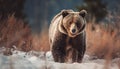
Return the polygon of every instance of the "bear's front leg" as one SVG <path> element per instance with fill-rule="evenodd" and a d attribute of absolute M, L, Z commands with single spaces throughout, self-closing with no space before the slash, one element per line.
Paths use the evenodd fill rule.
<path fill-rule="evenodd" d="M 60 62 L 61 63 L 65 62 L 66 53 L 65 49 L 66 45 L 66 36 L 64 35 L 59 35 L 57 39 L 57 36 L 56 38 L 52 44 L 52 54 L 55 62 Z"/>
<path fill-rule="evenodd" d="M 79 35 L 74 38 L 72 38 L 72 43 L 71 41 L 72 47 L 73 47 L 75 51 L 75 56 L 73 53 L 73 62 L 76 62 L 74 61 L 81 63 L 84 55 L 85 54 L 86 46 L 86 42 L 85 35 L 81 34 Z"/>
<path fill-rule="evenodd" d="M 77 62 L 82 62 L 82 60 L 84 56 L 86 49 L 86 38 L 84 33 L 82 40 L 83 39 L 82 41 L 81 39 L 79 46 L 81 47 L 79 48 L 78 49 L 78 57 Z"/>

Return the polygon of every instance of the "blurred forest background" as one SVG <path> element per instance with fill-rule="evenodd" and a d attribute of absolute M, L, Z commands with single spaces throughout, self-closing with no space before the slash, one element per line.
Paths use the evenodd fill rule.
<path fill-rule="evenodd" d="M 11 51 L 11 47 L 13 49 L 17 49 L 22 50 L 27 52 L 31 50 L 42 51 L 48 51 L 49 49 L 48 33 L 48 29 L 50 22 L 55 15 L 63 9 L 72 9 L 75 11 L 79 11 L 82 9 L 83 9 L 87 10 L 88 14 L 86 18 L 87 18 L 87 25 L 86 29 L 87 35 L 87 52 L 85 53 L 92 55 L 92 56 L 96 56 L 100 58 L 105 58 L 107 54 L 107 56 L 111 56 L 112 58 L 119 57 L 120 57 L 120 4 L 119 6 L 120 0 L 63 0 L 65 1 L 59 0 L 0 0 L 0 47 L 5 47 L 8 49 L 3 53 L 7 55 L 12 54 L 10 51 Z"/>

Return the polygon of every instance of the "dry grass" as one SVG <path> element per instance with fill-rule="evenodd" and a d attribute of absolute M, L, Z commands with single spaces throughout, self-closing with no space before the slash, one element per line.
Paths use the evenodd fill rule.
<path fill-rule="evenodd" d="M 32 49 L 36 51 L 48 51 L 50 49 L 48 37 L 48 33 L 47 28 L 44 28 L 44 30 L 41 30 L 43 31 L 39 34 L 33 34 L 32 39 L 33 37 L 32 42 L 32 46 L 33 48 Z"/>
<path fill-rule="evenodd" d="M 111 58 L 120 57 L 120 36 L 119 32 L 120 34 L 119 28 L 115 28 L 110 24 L 109 23 L 107 27 L 103 27 L 105 26 L 101 24 L 102 25 L 96 25 L 88 24 L 87 27 L 86 31 L 87 33 L 87 52 L 89 55 L 96 56 L 99 58 L 105 58 L 110 59 L 111 56 Z M 93 30 L 90 29 L 94 26 L 95 29 Z"/>
<path fill-rule="evenodd" d="M 16 19 L 14 16 L 14 15 L 10 16 L 9 15 L 8 19 L 4 20 L 0 22 L 0 47 L 5 47 L 6 49 L 7 50 L 3 53 L 6 55 L 8 55 L 12 54 L 11 51 L 12 48 L 13 50 L 14 46 L 16 46 L 18 50 L 26 51 L 27 52 L 31 50 L 40 51 L 48 51 L 49 49 L 48 33 L 47 29 L 48 30 L 46 26 L 44 27 L 43 28 L 42 32 L 39 34 L 32 34 L 31 31 L 30 27 L 22 20 L 20 19 Z"/>
<path fill-rule="evenodd" d="M 8 19 L 4 20 L 0 22 L 0 47 L 4 47 L 8 48 L 6 50 L 9 52 L 5 52 L 6 54 L 11 51 L 10 49 L 14 47 L 12 46 L 16 46 L 19 50 L 28 51 L 30 50 L 31 42 L 31 35 L 30 37 L 31 31 L 28 25 L 29 24 L 24 23 L 24 21 L 20 19 L 16 19 L 13 14 L 12 16 L 11 16 L 9 16 Z"/>

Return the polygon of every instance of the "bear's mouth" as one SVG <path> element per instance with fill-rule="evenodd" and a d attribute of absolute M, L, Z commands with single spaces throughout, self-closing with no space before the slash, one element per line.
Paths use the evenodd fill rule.
<path fill-rule="evenodd" d="M 75 37 L 77 33 L 69 33 L 70 38 L 71 37 Z"/>
<path fill-rule="evenodd" d="M 72 35 L 76 35 L 76 33 L 69 33 Z"/>

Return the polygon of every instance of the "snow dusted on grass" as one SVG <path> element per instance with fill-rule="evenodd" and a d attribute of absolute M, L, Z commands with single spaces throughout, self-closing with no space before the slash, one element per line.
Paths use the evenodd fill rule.
<path fill-rule="evenodd" d="M 57 63 L 53 61 L 53 56 L 52 58 L 51 52 L 46 52 L 48 53 L 43 52 L 39 52 L 31 51 L 28 53 L 23 52 L 19 51 L 13 51 L 13 55 L 9 56 L 5 56 L 1 54 L 0 55 L 0 69 L 89 69 L 87 68 L 92 69 L 105 69 L 104 66 L 105 68 L 104 64 L 105 66 L 105 60 L 101 59 L 90 60 L 90 56 L 86 55 L 84 56 L 83 63 Z M 119 69 L 117 65 L 115 64 L 113 64 L 108 67 L 111 69 Z M 119 58 L 117 59 L 116 59 L 112 62 L 115 62 L 119 60 L 120 60 Z"/>

